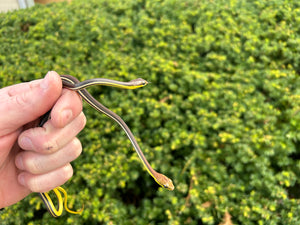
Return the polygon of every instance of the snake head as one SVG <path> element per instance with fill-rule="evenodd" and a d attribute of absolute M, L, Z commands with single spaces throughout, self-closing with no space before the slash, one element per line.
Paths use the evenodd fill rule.
<path fill-rule="evenodd" d="M 128 83 L 132 83 L 130 84 L 136 88 L 142 87 L 147 85 L 149 82 L 141 78 L 136 78 L 138 79 L 132 80 Z"/>
<path fill-rule="evenodd" d="M 169 178 L 162 174 L 159 174 L 158 172 L 157 178 L 156 178 L 159 185 L 168 190 L 172 190 L 170 191 L 174 190 L 174 186 L 172 180 Z"/>

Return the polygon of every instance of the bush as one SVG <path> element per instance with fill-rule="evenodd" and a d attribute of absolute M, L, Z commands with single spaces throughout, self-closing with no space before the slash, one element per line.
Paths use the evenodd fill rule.
<path fill-rule="evenodd" d="M 154 168 L 172 178 L 176 188 L 173 192 L 162 190 L 144 170 L 129 141 L 117 124 L 86 105 L 84 109 L 88 119 L 87 126 L 79 137 L 84 147 L 84 154 L 73 163 L 75 175 L 64 187 L 68 190 L 70 207 L 80 208 L 84 202 L 85 210 L 81 216 L 64 213 L 59 219 L 51 218 L 38 195 L 32 194 L 19 203 L 1 211 L 1 224 L 297 224 L 300 219 L 300 160 L 300 80 L 299 76 L 300 70 L 300 4 L 295 0 L 259 1 L 229 1 L 157 0 L 153 1 L 137 0 L 75 0 L 70 4 L 64 3 L 41 6 L 0 15 L 0 81 L 3 86 L 43 77 L 48 70 L 54 70 L 61 74 L 71 74 L 81 80 L 97 77 L 104 77 L 126 81 L 140 77 L 152 82 L 142 89 L 132 91 L 107 88 L 91 88 L 90 92 L 105 105 L 120 115 L 132 129 L 149 161 Z"/>

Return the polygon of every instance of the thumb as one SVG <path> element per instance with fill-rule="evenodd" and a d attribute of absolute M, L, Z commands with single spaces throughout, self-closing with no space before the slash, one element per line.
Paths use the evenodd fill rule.
<path fill-rule="evenodd" d="M 52 107 L 61 94 L 62 82 L 59 75 L 55 72 L 51 71 L 52 72 L 48 72 L 44 79 L 34 81 L 26 83 L 23 83 L 4 88 L 0 92 L 0 98 L 2 98 L 0 105 L 0 136 L 11 133 L 16 130 L 20 127 L 38 118 L 52 108 Z"/>

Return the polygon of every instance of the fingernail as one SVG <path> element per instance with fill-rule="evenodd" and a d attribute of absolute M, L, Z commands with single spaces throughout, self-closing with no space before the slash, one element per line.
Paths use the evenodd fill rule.
<path fill-rule="evenodd" d="M 51 71 L 49 71 L 41 82 L 40 85 L 41 88 L 45 90 L 47 90 L 49 86 L 49 78 Z"/>
<path fill-rule="evenodd" d="M 25 136 L 26 137 L 22 137 L 19 144 L 20 144 L 20 147 L 26 150 L 32 150 L 34 149 L 33 146 L 31 139 Z"/>
<path fill-rule="evenodd" d="M 22 161 L 22 156 L 17 156 L 16 159 L 15 163 L 16 163 L 17 168 L 21 169 L 19 170 L 24 170 L 23 159 Z"/>
<path fill-rule="evenodd" d="M 24 174 L 20 173 L 22 174 L 19 174 L 18 179 L 19 183 L 24 186 L 25 186 L 25 178 Z"/>

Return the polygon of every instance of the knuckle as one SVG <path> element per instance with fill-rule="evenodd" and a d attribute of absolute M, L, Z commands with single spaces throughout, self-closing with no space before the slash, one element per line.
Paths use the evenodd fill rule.
<path fill-rule="evenodd" d="M 81 112 L 79 116 L 80 118 L 80 129 L 82 130 L 85 126 L 87 121 L 85 116 L 83 112 Z"/>
<path fill-rule="evenodd" d="M 71 165 L 69 164 L 65 165 L 62 169 L 61 174 L 63 179 L 66 181 L 72 177 L 73 175 L 73 169 Z"/>
<path fill-rule="evenodd" d="M 42 170 L 41 165 L 37 159 L 34 154 L 28 153 L 27 154 L 23 154 L 22 159 L 24 167 L 24 171 L 25 170 L 32 174 L 40 174 L 38 173 Z"/>
<path fill-rule="evenodd" d="M 17 95 L 16 95 L 14 99 L 17 105 L 21 107 L 27 106 L 30 102 L 31 99 L 28 96 L 27 92 L 22 92 L 24 93 L 21 93 Z"/>
<path fill-rule="evenodd" d="M 78 138 L 74 138 L 72 142 L 72 150 L 73 154 L 75 157 L 76 159 L 82 152 L 82 147 L 81 143 Z"/>
<path fill-rule="evenodd" d="M 40 192 L 41 190 L 41 184 L 37 181 L 40 181 L 34 177 L 31 177 L 27 179 L 27 187 L 33 192 Z"/>

